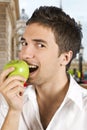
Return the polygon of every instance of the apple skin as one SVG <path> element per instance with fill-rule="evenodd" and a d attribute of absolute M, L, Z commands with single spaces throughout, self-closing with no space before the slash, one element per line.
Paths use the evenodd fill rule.
<path fill-rule="evenodd" d="M 8 76 L 14 76 L 18 75 L 22 76 L 27 80 L 29 76 L 29 66 L 25 61 L 21 60 L 11 60 L 11 61 L 7 63 L 4 67 L 4 70 L 9 69 L 7 68 L 14 67 L 15 69 L 15 70 L 11 72 Z"/>

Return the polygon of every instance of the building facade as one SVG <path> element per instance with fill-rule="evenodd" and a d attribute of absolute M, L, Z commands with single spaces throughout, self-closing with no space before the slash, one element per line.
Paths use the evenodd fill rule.
<path fill-rule="evenodd" d="M 16 22 L 19 18 L 19 4 L 18 0 L 0 0 L 0 72 L 2 71 L 4 64 L 6 64 L 9 60 L 14 59 L 15 59 L 16 55 L 16 49 L 15 51 L 16 41 L 17 43 L 15 36 Z"/>
<path fill-rule="evenodd" d="M 21 11 L 19 20 L 17 20 L 16 26 L 15 37 L 16 35 L 15 39 L 17 39 L 17 44 L 16 48 L 17 46 L 16 51 L 16 58 L 18 58 L 18 54 L 21 48 L 20 47 L 20 40 L 25 30 L 26 24 L 27 19 L 28 21 L 28 16 L 25 12 L 25 9 L 22 9 Z"/>
<path fill-rule="evenodd" d="M 71 64 L 70 69 L 73 69 L 71 70 L 75 69 L 79 71 L 79 61 L 77 60 L 73 60 Z M 87 71 L 87 62 L 85 61 L 83 61 L 82 64 L 82 68 L 83 72 Z"/>

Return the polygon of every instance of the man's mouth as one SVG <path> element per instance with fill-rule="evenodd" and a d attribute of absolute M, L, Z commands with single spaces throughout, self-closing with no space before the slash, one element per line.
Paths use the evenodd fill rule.
<path fill-rule="evenodd" d="M 38 66 L 36 65 L 29 65 L 29 69 L 30 73 L 35 72 L 38 68 Z"/>

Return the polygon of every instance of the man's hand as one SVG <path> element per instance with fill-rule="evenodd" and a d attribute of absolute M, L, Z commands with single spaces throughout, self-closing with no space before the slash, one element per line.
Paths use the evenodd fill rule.
<path fill-rule="evenodd" d="M 0 76 L 0 92 L 5 98 L 9 106 L 9 109 L 14 110 L 21 111 L 23 104 L 23 95 L 24 91 L 25 87 L 24 89 L 23 84 L 26 80 L 26 79 L 20 76 L 12 76 L 10 77 L 8 76 L 10 72 L 11 73 L 14 69 L 15 68 L 10 68 L 8 69 L 3 71 Z"/>

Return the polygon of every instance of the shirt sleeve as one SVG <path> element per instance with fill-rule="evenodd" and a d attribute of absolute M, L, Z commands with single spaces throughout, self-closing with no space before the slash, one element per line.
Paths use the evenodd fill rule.
<path fill-rule="evenodd" d="M 8 112 L 8 110 L 9 108 L 7 103 L 5 99 L 1 93 L 0 94 L 0 130 L 2 126 L 6 116 Z"/>
<path fill-rule="evenodd" d="M 20 117 L 19 127 L 18 130 L 29 130 L 29 129 L 22 115 Z"/>
<path fill-rule="evenodd" d="M 9 107 L 3 95 L 0 93 L 0 130 L 4 122 L 6 116 L 8 112 Z M 20 116 L 19 129 L 17 130 L 28 130 L 28 128 L 22 116 L 23 115 Z"/>

